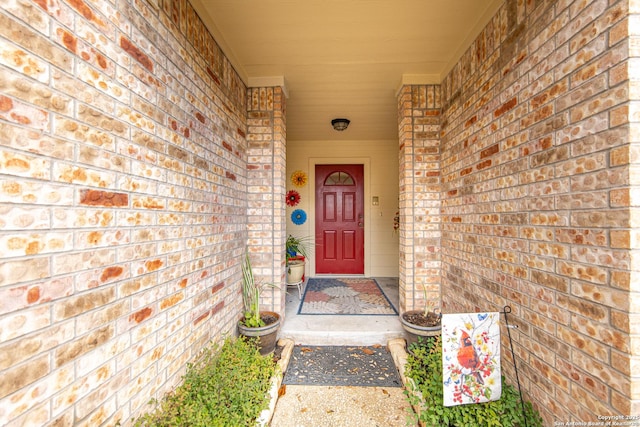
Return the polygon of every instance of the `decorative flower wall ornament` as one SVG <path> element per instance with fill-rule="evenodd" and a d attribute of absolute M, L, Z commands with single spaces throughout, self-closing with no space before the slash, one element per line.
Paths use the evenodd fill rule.
<path fill-rule="evenodd" d="M 297 209 L 292 212 L 291 217 L 292 222 L 297 225 L 301 225 L 305 223 L 307 218 L 307 215 L 305 211 L 301 209 Z"/>
<path fill-rule="evenodd" d="M 295 186 L 300 187 L 304 186 L 307 182 L 307 175 L 304 171 L 298 170 L 297 170 L 292 173 L 291 177 L 291 181 Z"/>
<path fill-rule="evenodd" d="M 287 192 L 286 197 L 286 204 L 289 206 L 295 206 L 299 203 L 301 198 L 300 194 L 296 191 L 295 190 L 291 190 Z"/>

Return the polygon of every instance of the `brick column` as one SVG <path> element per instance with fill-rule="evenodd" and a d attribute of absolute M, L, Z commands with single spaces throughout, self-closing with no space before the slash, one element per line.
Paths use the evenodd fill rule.
<path fill-rule="evenodd" d="M 400 297 L 400 311 L 422 308 L 427 304 L 439 309 L 441 300 L 440 277 L 440 140 L 440 87 L 436 85 L 404 85 L 398 95 L 399 133 L 400 216 L 400 262 L 399 275 Z M 427 294 L 425 299 L 424 289 Z"/>
<path fill-rule="evenodd" d="M 276 283 L 280 288 L 265 289 L 261 299 L 262 308 L 284 314 L 286 287 L 284 283 L 285 249 L 286 226 L 285 217 L 286 136 L 285 117 L 285 99 L 283 87 L 254 87 L 248 89 L 248 125 L 247 132 L 248 150 L 247 167 L 248 211 L 248 246 L 257 279 L 265 283 Z"/>

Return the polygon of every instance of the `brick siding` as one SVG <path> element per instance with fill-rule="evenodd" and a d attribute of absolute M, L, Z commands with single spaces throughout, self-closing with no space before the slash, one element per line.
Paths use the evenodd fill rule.
<path fill-rule="evenodd" d="M 187 1 L 132 1 L 108 2 L 7 0 L 0 11 L 0 271 L 0 425 L 86 426 L 128 424 L 131 416 L 150 408 L 146 403 L 178 383 L 186 365 L 209 340 L 234 332 L 241 311 L 239 261 L 247 243 L 247 187 L 256 178 L 248 176 L 248 136 L 254 123 L 247 123 L 249 92 Z M 258 142 L 250 139 L 251 151 Z M 273 97 L 280 107 L 280 94 Z"/>
<path fill-rule="evenodd" d="M 437 282 L 432 272 L 418 272 L 425 260 L 442 268 L 441 287 L 435 286 L 431 298 L 436 305 L 441 291 L 443 311 L 498 311 L 508 304 L 512 309 L 511 321 L 519 328 L 513 332 L 518 364 L 526 398 L 532 400 L 550 426 L 557 422 L 598 422 L 598 416 L 640 414 L 638 321 L 639 305 L 635 260 L 637 242 L 635 198 L 638 184 L 633 167 L 637 160 L 637 100 L 636 39 L 633 26 L 640 8 L 637 1 L 525 1 L 507 0 L 441 84 L 440 145 L 433 144 L 431 169 L 416 147 L 428 137 L 419 126 L 427 110 L 415 94 L 432 86 L 407 86 L 399 93 L 401 186 L 406 224 L 401 233 L 401 272 L 406 308 L 422 304 L 418 296 L 424 283 Z M 441 222 L 441 236 L 433 231 L 433 240 L 442 244 L 439 249 L 422 238 L 423 211 L 435 212 L 430 222 Z M 417 192 L 417 181 L 424 178 L 423 167 L 440 175 L 440 202 L 430 187 Z M 512 383 L 514 378 L 509 347 L 504 347 L 503 367 Z"/>

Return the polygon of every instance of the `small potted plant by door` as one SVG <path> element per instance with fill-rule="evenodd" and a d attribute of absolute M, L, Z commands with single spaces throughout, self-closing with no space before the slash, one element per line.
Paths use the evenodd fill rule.
<path fill-rule="evenodd" d="M 401 323 L 408 336 L 407 343 L 407 349 L 412 344 L 418 341 L 419 337 L 427 338 L 437 336 L 441 334 L 441 314 L 436 312 L 436 310 L 431 308 L 433 304 L 426 304 L 424 309 L 418 310 L 412 310 L 404 312 L 400 317 Z M 425 293 L 425 301 L 426 299 L 426 290 Z"/>
<path fill-rule="evenodd" d="M 286 241 L 287 271 L 287 283 L 290 284 L 301 282 L 303 278 L 305 270 L 305 266 L 307 255 L 306 241 L 309 239 L 305 237 L 295 237 L 290 234 Z"/>
<path fill-rule="evenodd" d="M 280 323 L 280 314 L 269 311 L 260 311 L 260 295 L 265 287 L 276 287 L 276 285 L 270 284 L 263 284 L 256 282 L 252 268 L 249 255 L 246 253 L 242 268 L 242 292 L 244 308 L 244 314 L 238 323 L 238 330 L 241 335 L 252 338 L 257 338 L 261 354 L 265 355 L 271 353 L 275 350 Z"/>

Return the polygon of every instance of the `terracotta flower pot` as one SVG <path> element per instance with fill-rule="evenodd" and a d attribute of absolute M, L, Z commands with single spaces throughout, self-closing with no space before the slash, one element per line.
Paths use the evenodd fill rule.
<path fill-rule="evenodd" d="M 266 311 L 260 312 L 261 318 L 266 322 L 273 320 L 265 326 L 261 327 L 247 327 L 242 324 L 243 318 L 238 323 L 238 331 L 240 335 L 253 338 L 254 337 L 258 338 L 258 345 L 260 349 L 260 354 L 264 355 L 272 353 L 275 349 L 277 341 L 277 337 L 281 320 L 280 315 L 274 312 Z"/>

